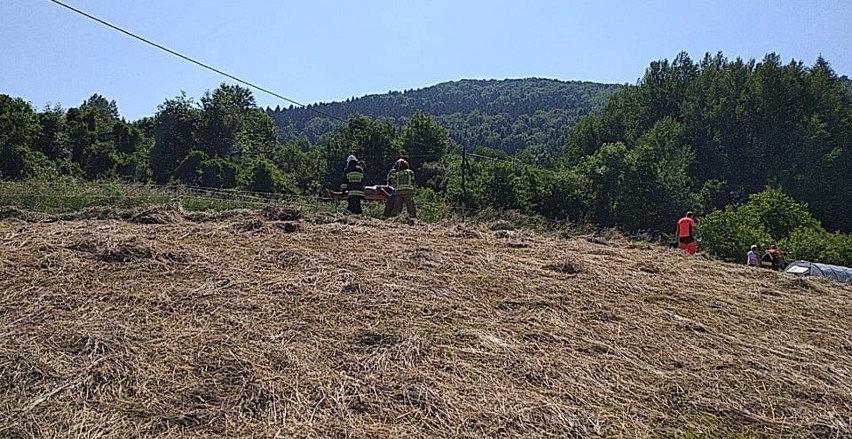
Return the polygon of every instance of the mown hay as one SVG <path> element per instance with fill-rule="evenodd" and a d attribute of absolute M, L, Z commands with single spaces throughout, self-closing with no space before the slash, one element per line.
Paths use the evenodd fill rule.
<path fill-rule="evenodd" d="M 30 222 L 40 221 L 44 219 L 44 215 L 33 212 L 27 211 L 11 206 L 0 206 L 0 221 L 13 219 Z"/>
<path fill-rule="evenodd" d="M 254 216 L 256 212 L 249 209 L 231 209 L 233 210 L 217 211 L 209 211 L 187 212 L 183 213 L 183 219 L 196 222 L 217 222 L 236 217 Z"/>
<path fill-rule="evenodd" d="M 720 263 L 656 246 L 632 246 L 616 237 L 558 239 L 526 231 L 503 236 L 486 228 L 403 223 L 353 217 L 295 222 L 299 233 L 287 233 L 279 216 L 260 213 L 192 223 L 176 215 L 155 223 L 110 219 L 22 223 L 12 215 L 0 227 L 0 437 L 222 437 L 688 437 L 848 437 L 852 435 L 852 286 Z"/>
<path fill-rule="evenodd" d="M 287 221 L 294 221 L 302 218 L 302 214 L 299 209 L 291 207 L 274 205 L 266 205 L 262 211 L 263 216 L 270 220 Z"/>
<path fill-rule="evenodd" d="M 544 265 L 543 269 L 554 271 L 559 273 L 572 274 L 578 274 L 581 270 L 575 264 L 568 262 L 558 262 Z"/>
<path fill-rule="evenodd" d="M 92 220 L 107 220 L 111 219 L 120 220 L 126 220 L 132 217 L 136 211 L 126 209 L 122 209 L 112 206 L 94 206 L 78 211 L 57 214 L 50 216 L 50 220 L 63 221 Z"/>
<path fill-rule="evenodd" d="M 142 210 L 130 216 L 129 221 L 134 223 L 147 224 L 168 224 L 180 221 L 182 218 L 183 211 L 179 203 L 174 203 L 169 205 L 157 206 L 142 209 Z"/>
<path fill-rule="evenodd" d="M 514 224 L 509 221 L 505 220 L 496 220 L 487 224 L 487 226 L 490 230 L 499 231 L 509 231 L 515 229 Z"/>

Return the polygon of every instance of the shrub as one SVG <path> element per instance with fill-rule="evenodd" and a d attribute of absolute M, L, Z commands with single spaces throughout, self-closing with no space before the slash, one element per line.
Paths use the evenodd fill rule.
<path fill-rule="evenodd" d="M 852 236 L 829 232 L 823 229 L 809 228 L 802 227 L 793 231 L 790 236 L 779 243 L 781 247 L 785 252 L 786 259 L 790 261 L 800 259 L 836 265 L 852 266 Z"/>
<path fill-rule="evenodd" d="M 822 229 L 821 224 L 810 213 L 806 204 L 800 203 L 777 188 L 768 188 L 763 191 L 749 196 L 749 201 L 740 208 L 745 218 L 749 218 L 752 225 L 762 225 L 773 240 L 779 240 L 790 235 L 795 230 L 800 228 L 815 229 Z"/>
<path fill-rule="evenodd" d="M 268 159 L 258 159 L 250 162 L 248 170 L 242 177 L 241 182 L 243 187 L 250 191 L 265 193 L 274 193 L 297 194 L 298 190 L 290 176 L 280 171 L 278 167 Z"/>
<path fill-rule="evenodd" d="M 779 189 L 769 188 L 761 192 L 751 195 L 748 202 L 743 205 L 713 212 L 702 219 L 699 228 L 705 237 L 701 247 L 710 253 L 727 260 L 741 261 L 751 244 L 757 244 L 762 250 L 777 242 L 788 261 L 799 259 L 838 265 L 852 265 L 852 236 L 828 232 L 822 226 L 810 213 L 806 204 L 800 203 Z"/>
<path fill-rule="evenodd" d="M 755 218 L 749 217 L 747 212 L 739 208 L 729 207 L 724 210 L 715 211 L 701 219 L 698 227 L 704 238 L 700 245 L 702 250 L 728 261 L 739 261 L 744 259 L 750 245 L 755 244 L 763 246 L 772 241 L 772 237 L 768 234 L 762 224 Z"/>

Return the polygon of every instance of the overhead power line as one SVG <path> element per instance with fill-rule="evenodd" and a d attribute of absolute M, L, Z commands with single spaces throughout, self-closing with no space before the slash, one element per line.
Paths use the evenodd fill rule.
<path fill-rule="evenodd" d="M 96 22 L 168 53 L 184 60 L 192 63 L 238 82 L 242 84 L 293 104 L 338 121 L 342 122 L 346 122 L 346 120 L 313 108 L 263 87 L 242 79 L 236 76 L 197 60 L 129 31 L 122 28 L 74 7 L 57 0 L 48 0 L 54 3 Z"/>
<path fill-rule="evenodd" d="M 202 62 L 122 28 L 63 2 L 58 0 L 49 0 L 49 1 L 116 31 L 136 39 L 179 58 L 226 77 L 252 88 L 288 102 L 318 114 L 343 123 L 349 122 L 342 118 L 335 116 L 294 100 L 261 86 L 255 84 Z M 422 146 L 429 146 L 420 142 L 413 142 L 414 144 Z"/>

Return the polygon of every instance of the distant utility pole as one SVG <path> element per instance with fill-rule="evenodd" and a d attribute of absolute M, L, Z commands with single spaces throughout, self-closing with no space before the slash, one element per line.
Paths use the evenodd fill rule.
<path fill-rule="evenodd" d="M 462 185 L 463 194 L 462 205 L 462 217 L 464 223 L 467 207 L 466 208 L 467 195 L 466 175 L 467 173 L 467 157 L 466 148 L 463 144 L 462 149 L 462 167 L 461 171 Z"/>

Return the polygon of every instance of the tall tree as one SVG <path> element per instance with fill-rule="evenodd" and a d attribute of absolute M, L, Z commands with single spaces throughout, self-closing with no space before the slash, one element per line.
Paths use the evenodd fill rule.
<path fill-rule="evenodd" d="M 114 146 L 112 133 L 115 123 L 118 119 L 117 107 L 114 101 L 110 102 L 100 95 L 94 94 L 79 107 L 69 109 L 66 115 L 66 128 L 71 148 L 72 159 L 82 167 L 90 178 L 112 176 L 115 168 Z"/>
<path fill-rule="evenodd" d="M 197 144 L 197 138 L 202 119 L 201 111 L 192 99 L 183 94 L 173 99 L 169 99 L 159 106 L 159 110 L 155 116 L 154 131 L 154 145 L 150 153 L 150 161 L 155 181 L 162 184 L 167 182 L 178 166 L 189 154 Z"/>
<path fill-rule="evenodd" d="M 11 180 L 20 180 L 34 178 L 49 178 L 55 176 L 56 168 L 42 152 L 32 150 L 32 146 L 40 131 L 37 114 L 30 104 L 22 99 L 2 94 L 0 98 L 0 179 Z"/>
<path fill-rule="evenodd" d="M 236 85 L 223 84 L 212 92 L 207 91 L 201 100 L 202 114 L 202 123 L 198 139 L 200 148 L 212 157 L 227 157 L 235 155 L 249 157 L 260 157 L 268 155 L 275 147 L 277 140 L 277 132 L 272 121 L 266 113 L 257 107 L 252 93 L 249 89 Z"/>
<path fill-rule="evenodd" d="M 617 219 L 617 210 L 628 192 L 624 186 L 624 177 L 629 165 L 627 157 L 628 149 L 623 142 L 605 144 L 592 154 L 584 158 L 576 167 L 577 172 L 590 183 L 589 189 L 595 202 L 593 207 L 592 218 L 597 224 L 605 226 L 614 226 Z"/>
<path fill-rule="evenodd" d="M 71 159 L 71 148 L 66 127 L 66 110 L 57 104 L 56 106 L 49 106 L 38 114 L 38 119 L 41 129 L 34 143 L 33 148 L 43 153 L 51 159 Z"/>
<path fill-rule="evenodd" d="M 569 165 L 586 163 L 580 172 L 595 181 L 595 175 L 587 173 L 589 164 L 615 163 L 616 155 L 596 153 L 611 143 L 623 143 L 629 172 L 658 169 L 653 173 L 631 175 L 648 182 L 662 167 L 651 165 L 648 145 L 643 143 L 656 124 L 668 118 L 682 126 L 683 138 L 680 144 L 691 146 L 695 154 L 687 175 L 693 193 L 701 191 L 710 209 L 737 202 L 769 185 L 781 187 L 808 204 L 827 226 L 849 229 L 847 218 L 852 214 L 852 209 L 830 200 L 852 196 L 852 156 L 844 145 L 852 142 L 851 108 L 840 81 L 822 57 L 809 69 L 796 60 L 784 65 L 777 54 L 769 53 L 759 62 L 737 59 L 730 63 L 720 54 L 706 56 L 697 66 L 681 53 L 673 62 L 654 61 L 636 86 L 621 89 L 598 113 L 581 120 L 569 138 L 562 163 Z M 601 201 L 596 210 L 602 220 L 607 202 Z M 636 197 L 617 202 L 624 205 Z"/>
<path fill-rule="evenodd" d="M 422 112 L 417 112 L 406 122 L 399 140 L 400 148 L 409 158 L 419 184 L 426 185 L 436 174 L 438 167 L 434 165 L 439 163 L 448 150 L 449 134 L 447 129 L 437 124 L 433 119 Z"/>
<path fill-rule="evenodd" d="M 99 94 L 94 94 L 81 104 L 81 107 L 89 107 L 104 111 L 113 119 L 119 119 L 120 116 L 117 104 L 115 100 L 110 100 Z"/>
<path fill-rule="evenodd" d="M 618 197 L 621 201 L 616 207 L 615 223 L 625 228 L 636 230 L 660 230 L 672 220 L 688 210 L 701 211 L 699 197 L 691 191 L 691 183 L 688 169 L 694 159 L 694 153 L 691 147 L 684 143 L 684 126 L 671 118 L 666 117 L 660 120 L 640 138 L 636 147 L 627 152 L 625 172 L 622 189 L 625 193 Z"/>

